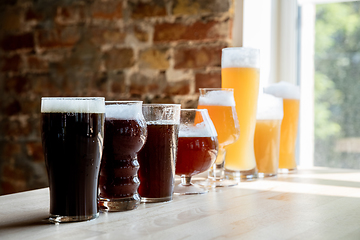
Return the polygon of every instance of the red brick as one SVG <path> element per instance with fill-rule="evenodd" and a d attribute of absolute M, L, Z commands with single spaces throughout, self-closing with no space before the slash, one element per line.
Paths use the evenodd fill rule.
<path fill-rule="evenodd" d="M 39 21 L 43 19 L 43 14 L 40 12 L 36 11 L 32 8 L 30 8 L 26 11 L 25 16 L 25 20 L 28 21 L 35 21 L 33 20 Z"/>
<path fill-rule="evenodd" d="M 135 4 L 134 2 L 131 7 L 132 9 L 131 18 L 135 19 L 139 19 L 153 17 L 159 17 L 166 16 L 166 9 L 164 1 L 152 1 L 148 3 L 139 2 Z"/>
<path fill-rule="evenodd" d="M 4 113 L 8 116 L 15 115 L 21 112 L 21 105 L 19 101 L 15 99 L 13 99 L 13 100 L 9 102 L 9 103 L 5 105 Z"/>
<path fill-rule="evenodd" d="M 196 92 L 199 92 L 199 88 L 220 88 L 221 86 L 221 71 L 220 69 L 217 71 L 215 71 L 207 73 L 196 73 L 195 78 L 195 88 Z"/>
<path fill-rule="evenodd" d="M 114 48 L 110 50 L 106 52 L 105 51 L 104 57 L 105 65 L 108 71 L 109 70 L 118 70 L 131 67 L 134 65 L 134 53 L 132 49 L 130 48 L 116 49 Z"/>
<path fill-rule="evenodd" d="M 1 70 L 4 72 L 15 72 L 19 71 L 22 67 L 23 66 L 21 57 L 19 56 L 21 55 L 14 55 L 9 57 L 5 57 L 2 59 Z"/>
<path fill-rule="evenodd" d="M 113 74 L 110 76 L 111 80 L 111 92 L 114 93 L 118 94 L 120 93 L 124 93 L 126 92 L 125 77 L 123 73 L 122 72 L 120 73 Z"/>
<path fill-rule="evenodd" d="M 1 42 L 1 46 L 3 50 L 7 51 L 22 50 L 30 50 L 34 49 L 35 44 L 34 41 L 34 37 L 33 33 L 23 33 L 25 34 L 13 35 L 8 35 L 3 38 Z"/>
<path fill-rule="evenodd" d="M 63 81 L 60 80 L 55 78 L 56 79 L 51 79 L 49 75 L 32 75 L 30 79 L 31 83 L 31 85 L 32 93 L 39 97 L 44 96 L 55 96 L 62 95 L 63 91 Z M 60 71 L 56 66 L 54 70 L 53 68 L 53 75 L 56 77 L 60 77 L 61 80 L 61 71 L 64 70 L 60 68 Z"/>
<path fill-rule="evenodd" d="M 173 5 L 172 6 L 172 13 L 175 15 L 192 15 L 211 14 L 220 13 L 229 11 L 229 7 L 230 7 L 229 1 L 209 0 L 175 0 Z"/>
<path fill-rule="evenodd" d="M 20 137 L 28 137 L 31 132 L 33 131 L 32 127 L 34 126 L 30 125 L 29 126 L 29 122 L 22 123 L 18 120 L 17 119 L 13 120 L 8 120 L 10 119 L 3 121 L 4 136 L 12 139 L 16 139 Z"/>
<path fill-rule="evenodd" d="M 0 21 L 1 31 L 3 32 L 7 31 L 8 32 L 13 32 L 21 30 L 22 25 L 21 24 L 21 11 L 20 11 L 17 9 L 7 9 L 6 11 L 2 11 L 0 15 Z"/>
<path fill-rule="evenodd" d="M 172 82 L 168 83 L 168 84 L 165 90 L 165 93 L 171 96 L 176 95 L 186 95 L 190 93 L 190 82 L 188 81 L 182 81 L 178 82 Z"/>
<path fill-rule="evenodd" d="M 47 72 L 48 70 L 48 62 L 35 55 L 29 55 L 31 56 L 27 56 L 27 66 L 29 71 L 34 72 Z"/>
<path fill-rule="evenodd" d="M 8 164 L 4 164 L 2 168 L 1 177 L 2 175 L 2 182 L 1 184 L 3 191 L 4 194 L 8 194 L 22 191 L 26 190 L 26 184 L 27 182 L 26 173 L 23 169 L 19 168 L 17 168 Z"/>
<path fill-rule="evenodd" d="M 110 1 L 106 2 L 95 2 L 92 6 L 92 17 L 95 19 L 103 19 L 107 20 L 116 19 L 121 19 L 122 17 L 122 12 L 123 8 L 122 5 L 122 1 Z"/>
<path fill-rule="evenodd" d="M 29 79 L 25 76 L 13 76 L 13 77 L 6 79 L 4 85 L 4 89 L 6 92 L 18 94 L 19 95 L 28 93 L 28 92 L 30 89 L 30 83 Z"/>
<path fill-rule="evenodd" d="M 57 12 L 55 17 L 55 21 L 60 24 L 74 24 L 85 21 L 85 7 L 81 5 L 70 5 L 68 6 L 62 6 L 57 8 Z"/>
<path fill-rule="evenodd" d="M 167 48 L 150 48 L 144 50 L 140 52 L 139 57 L 139 64 L 140 68 L 149 68 L 161 70 L 165 70 L 169 68 L 169 61 L 170 57 L 169 52 Z"/>
<path fill-rule="evenodd" d="M 19 155 L 21 152 L 21 148 L 20 144 L 12 142 L 7 142 L 4 144 L 3 155 L 4 159 L 10 159 L 17 155 Z"/>
<path fill-rule="evenodd" d="M 146 76 L 139 73 L 135 74 L 133 74 L 130 78 L 130 82 L 129 93 L 132 95 L 136 95 L 155 94 L 159 94 L 163 93 L 166 86 L 166 80 L 164 75 L 156 76 Z"/>
<path fill-rule="evenodd" d="M 139 26 L 135 26 L 134 29 L 134 36 L 141 42 L 147 42 L 149 39 L 149 34 L 145 31 L 142 30 Z"/>
<path fill-rule="evenodd" d="M 37 114 L 41 112 L 41 102 L 40 98 L 37 98 L 33 99 L 25 99 L 19 103 L 21 103 L 21 113 L 24 114 Z"/>
<path fill-rule="evenodd" d="M 109 44 L 119 44 L 124 43 L 125 37 L 126 37 L 126 33 L 114 27 L 106 27 L 102 26 L 100 27 L 92 27 L 90 31 L 91 31 L 91 40 L 94 44 L 98 45 Z"/>
<path fill-rule="evenodd" d="M 44 162 L 44 158 L 42 145 L 41 142 L 27 142 L 26 145 L 27 155 L 32 158 L 34 162 Z"/>
<path fill-rule="evenodd" d="M 215 46 L 207 46 L 197 47 L 199 46 L 191 47 L 183 47 L 175 49 L 174 57 L 175 63 L 174 69 L 200 68 L 215 66 L 221 66 L 221 51 L 224 45 L 217 45 Z"/>
<path fill-rule="evenodd" d="M 41 30 L 37 32 L 37 35 L 39 47 L 44 48 L 53 48 L 72 47 L 80 38 L 80 32 L 81 32 L 79 28 L 75 26 L 65 26 L 67 27 L 60 26 L 55 27 L 57 28 L 47 31 L 49 30 Z"/>
<path fill-rule="evenodd" d="M 211 40 L 228 39 L 228 26 L 227 22 L 221 22 L 212 20 L 207 22 L 199 21 L 192 24 L 188 25 L 179 22 L 171 23 L 160 23 L 155 25 L 154 30 L 154 35 L 153 39 L 155 43 L 160 42 L 180 41 L 197 40 Z"/>

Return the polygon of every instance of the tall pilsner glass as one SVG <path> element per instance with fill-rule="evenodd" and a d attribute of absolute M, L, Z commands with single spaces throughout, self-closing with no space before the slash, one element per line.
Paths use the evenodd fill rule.
<path fill-rule="evenodd" d="M 260 63 L 259 50 L 248 48 L 224 48 L 222 51 L 222 59 L 221 63 L 222 71 L 222 88 L 233 88 L 236 105 L 236 109 L 240 127 L 240 137 L 235 143 L 228 147 L 225 162 L 225 175 L 227 179 L 242 181 L 251 180 L 255 178 L 257 173 L 254 149 L 254 135 L 256 120 L 257 101 L 259 89 L 259 79 L 260 73 L 259 69 Z"/>
<path fill-rule="evenodd" d="M 98 190 L 98 178 L 103 147 L 105 103 L 104 98 L 100 97 L 98 98 L 42 98 L 41 105 L 42 135 L 42 141 L 46 166 L 48 174 L 50 193 L 50 216 L 49 220 L 54 223 L 91 220 L 99 216 L 97 200 Z"/>

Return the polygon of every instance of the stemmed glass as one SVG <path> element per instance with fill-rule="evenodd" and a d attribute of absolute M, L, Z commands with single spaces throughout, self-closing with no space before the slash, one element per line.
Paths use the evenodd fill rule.
<path fill-rule="evenodd" d="M 228 180 L 224 178 L 224 168 L 226 151 L 226 147 L 237 141 L 240 135 L 240 129 L 235 107 L 234 92 L 233 88 L 199 88 L 200 96 L 199 98 L 198 109 L 207 109 L 218 134 L 219 149 L 216 161 L 208 173 L 208 180 L 198 183 L 204 185 L 209 185 L 215 187 L 233 186 L 238 184 L 236 181 Z"/>
<path fill-rule="evenodd" d="M 208 192 L 208 190 L 200 186 L 195 185 L 191 181 L 192 176 L 204 172 L 210 168 L 216 159 L 218 148 L 217 134 L 214 126 L 210 118 L 206 109 L 182 109 L 180 112 L 180 125 L 178 143 L 178 149 L 175 174 L 181 177 L 181 183 L 175 187 L 174 193 L 183 195 L 198 194 L 202 194 Z"/>

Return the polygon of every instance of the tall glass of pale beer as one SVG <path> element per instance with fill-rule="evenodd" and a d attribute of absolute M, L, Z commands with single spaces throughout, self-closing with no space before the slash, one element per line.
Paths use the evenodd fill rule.
<path fill-rule="evenodd" d="M 258 178 L 269 177 L 273 177 L 277 175 L 279 162 L 280 133 L 282 119 L 283 117 L 283 99 L 275 97 L 269 94 L 260 94 L 259 96 L 258 103 L 256 119 L 257 119 L 255 131 L 254 142 L 255 155 L 258 173 Z"/>
<path fill-rule="evenodd" d="M 255 178 L 257 173 L 254 149 L 254 134 L 256 122 L 256 114 L 258 94 L 259 90 L 260 62 L 259 50 L 250 48 L 224 48 L 222 51 L 221 69 L 222 75 L 222 88 L 233 88 L 236 105 L 236 109 L 241 133 L 239 138 L 235 143 L 228 147 L 225 162 L 225 177 L 232 180 L 241 181 L 251 180 Z"/>
<path fill-rule="evenodd" d="M 232 88 L 199 88 L 200 95 L 198 105 L 198 109 L 207 109 L 210 117 L 216 129 L 218 136 L 219 148 L 216 161 L 208 173 L 208 179 L 201 183 L 214 187 L 220 187 L 233 186 L 238 184 L 236 181 L 228 180 L 224 178 L 224 169 L 226 149 L 240 137 L 240 130 L 235 107 L 234 92 Z"/>
<path fill-rule="evenodd" d="M 283 99 L 284 117 L 281 126 L 280 148 L 279 163 L 279 173 L 285 173 L 295 171 L 297 167 L 296 160 L 296 144 L 298 128 L 298 124 L 300 103 L 300 90 L 299 86 L 286 82 L 278 82 L 280 83 L 273 84 L 264 89 L 264 92 L 279 97 Z"/>
<path fill-rule="evenodd" d="M 57 223 L 61 222 L 84 221 L 94 219 L 99 216 L 99 212 L 97 199 L 98 193 L 98 178 L 103 147 L 105 103 L 103 96 L 96 98 L 42 98 L 41 105 L 42 142 L 49 182 L 50 196 L 50 222 Z"/>

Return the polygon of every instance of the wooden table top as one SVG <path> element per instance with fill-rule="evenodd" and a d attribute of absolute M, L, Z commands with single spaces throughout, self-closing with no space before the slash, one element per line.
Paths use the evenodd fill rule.
<path fill-rule="evenodd" d="M 141 204 L 138 209 L 126 212 L 108 213 L 101 213 L 98 219 L 86 222 L 56 224 L 49 224 L 44 219 L 48 218 L 49 206 L 49 193 L 48 188 L 8 195 L 0 196 L 0 239 L 122 239 L 274 239 L 360 239 L 360 171 L 351 170 L 320 168 L 301 169 L 295 174 L 280 175 L 276 178 L 240 183 L 237 187 L 218 188 L 203 195 L 181 196 L 175 196 L 172 202 L 165 203 Z"/>

